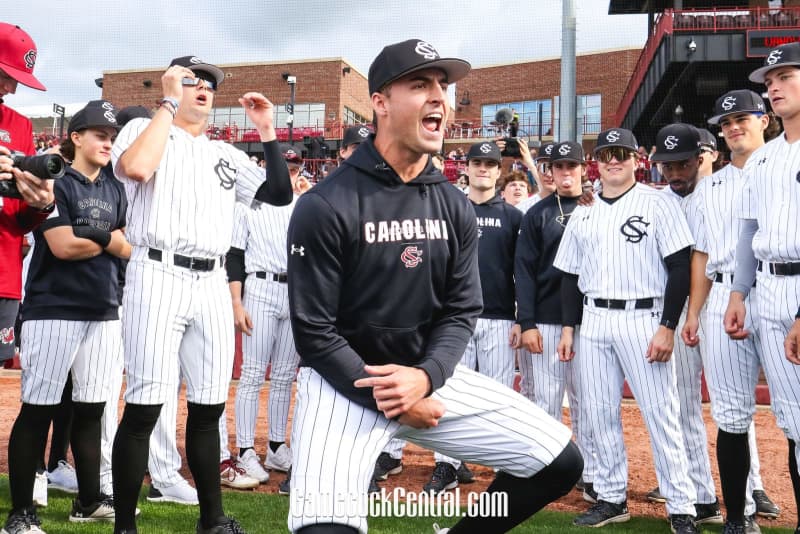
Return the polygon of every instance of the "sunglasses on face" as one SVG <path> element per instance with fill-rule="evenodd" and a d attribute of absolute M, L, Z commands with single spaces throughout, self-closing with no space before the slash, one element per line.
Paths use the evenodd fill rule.
<path fill-rule="evenodd" d="M 620 162 L 627 160 L 635 153 L 625 147 L 610 147 L 608 148 L 604 148 L 597 152 L 596 156 L 597 160 L 603 163 L 610 163 L 614 159 Z"/>
<path fill-rule="evenodd" d="M 215 80 L 210 80 L 203 77 L 199 77 L 195 78 L 184 77 L 182 80 L 182 86 L 197 86 L 201 80 L 204 82 L 206 89 L 213 92 L 216 91 L 217 85 Z"/>
<path fill-rule="evenodd" d="M 544 163 L 539 163 L 537 166 L 538 171 L 542 174 L 546 174 L 550 173 L 552 169 L 552 165 L 548 162 L 542 162 Z"/>

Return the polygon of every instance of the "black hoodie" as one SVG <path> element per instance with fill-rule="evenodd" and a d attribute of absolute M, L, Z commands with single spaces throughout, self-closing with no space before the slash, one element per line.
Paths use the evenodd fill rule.
<path fill-rule="evenodd" d="M 378 153 L 370 137 L 330 176 L 299 198 L 290 223 L 288 239 L 288 278 L 291 319 L 296 346 L 304 365 L 314 368 L 340 393 L 363 406 L 377 409 L 371 388 L 354 388 L 353 381 L 367 376 L 363 365 L 397 364 L 421 368 L 428 373 L 434 391 L 442 386 L 462 357 L 482 307 L 477 258 L 477 237 L 475 213 L 463 193 L 454 187 L 430 163 L 417 178 L 405 184 Z"/>

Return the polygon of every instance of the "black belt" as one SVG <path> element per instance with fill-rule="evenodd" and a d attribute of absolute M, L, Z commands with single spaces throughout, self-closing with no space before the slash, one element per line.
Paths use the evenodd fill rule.
<path fill-rule="evenodd" d="M 759 260 L 758 263 L 758 269 L 764 272 L 768 272 L 771 274 L 779 276 L 791 276 L 800 275 L 800 262 L 784 263 L 766 263 Z"/>
<path fill-rule="evenodd" d="M 173 254 L 173 265 L 197 271 L 210 271 L 214 270 L 217 264 L 217 259 L 213 258 L 200 258 L 184 256 L 179 254 Z M 158 249 L 148 248 L 148 257 L 152 260 L 162 262 L 164 252 Z M 224 260 L 220 256 L 220 266 L 224 265 Z"/>
<path fill-rule="evenodd" d="M 591 299 L 595 307 L 607 309 L 623 310 L 627 309 L 627 303 L 632 301 L 612 299 Z M 651 309 L 654 305 L 654 298 L 645 298 L 641 299 L 635 299 L 633 309 Z M 586 296 L 584 302 L 587 303 L 590 299 Z"/>
<path fill-rule="evenodd" d="M 725 282 L 725 276 L 729 277 L 729 283 L 732 284 L 734 276 L 732 273 L 724 273 L 716 272 L 714 275 L 714 282 L 721 283 Z M 757 282 L 754 280 L 752 286 L 755 287 Z"/>
<path fill-rule="evenodd" d="M 272 281 L 283 283 L 287 283 L 288 279 L 288 274 L 284 272 L 285 273 L 269 273 L 261 271 L 258 271 L 254 273 L 257 278 L 262 279 L 267 279 L 271 276 Z"/>

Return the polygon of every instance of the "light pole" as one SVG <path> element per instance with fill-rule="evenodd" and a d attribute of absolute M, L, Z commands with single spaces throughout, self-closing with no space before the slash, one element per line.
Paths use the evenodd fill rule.
<path fill-rule="evenodd" d="M 290 100 L 286 107 L 287 117 L 286 121 L 288 126 L 289 145 L 293 144 L 293 115 L 295 100 L 296 81 L 296 77 L 291 75 L 288 73 L 283 73 L 283 77 L 290 86 Z"/>
<path fill-rule="evenodd" d="M 59 124 L 59 140 L 63 140 L 64 127 L 65 109 L 64 107 L 54 102 L 53 107 L 53 112 L 60 117 Z"/>

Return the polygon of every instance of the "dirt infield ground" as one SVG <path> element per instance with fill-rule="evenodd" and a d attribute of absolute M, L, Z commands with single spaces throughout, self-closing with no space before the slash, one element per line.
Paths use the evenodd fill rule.
<path fill-rule="evenodd" d="M 774 417 L 768 408 L 759 408 L 756 417 L 757 439 L 761 464 L 761 473 L 767 492 L 782 509 L 780 517 L 774 521 L 759 519 L 760 524 L 767 526 L 794 526 L 797 515 L 792 496 L 791 484 L 787 471 L 787 442 L 783 434 L 776 426 Z M 666 514 L 663 505 L 651 504 L 643 496 L 656 485 L 656 481 L 649 442 L 639 410 L 634 403 L 626 401 L 623 407 L 623 423 L 629 463 L 629 507 L 632 514 L 662 517 Z M 8 473 L 7 450 L 8 435 L 19 408 L 19 372 L 5 371 L 0 374 L 0 420 L 5 421 L 0 430 L 0 472 Z M 400 484 L 410 491 L 419 491 L 429 477 L 433 466 L 432 453 L 410 444 L 405 451 L 403 472 L 382 484 L 389 490 Z M 266 408 L 267 386 L 261 394 L 262 402 L 255 449 L 263 456 L 266 449 Z M 716 428 L 711 420 L 708 405 L 705 405 L 706 424 L 709 440 L 709 450 L 718 493 L 721 499 L 715 454 Z M 587 507 L 578 491 L 574 491 L 550 508 L 578 513 Z M 490 469 L 474 466 L 477 481 L 473 484 L 462 486 L 462 495 L 469 491 L 480 491 L 490 484 L 493 474 Z M 233 382 L 227 408 L 227 415 L 231 438 L 230 449 L 236 454 L 235 443 L 233 402 L 237 385 Z M 267 493 L 277 493 L 277 485 L 285 477 L 280 473 L 273 473 L 268 483 L 260 487 L 257 491 Z M 182 448 L 185 417 L 185 403 L 182 396 L 179 412 L 179 444 Z M 184 462 L 183 475 L 190 476 Z"/>

